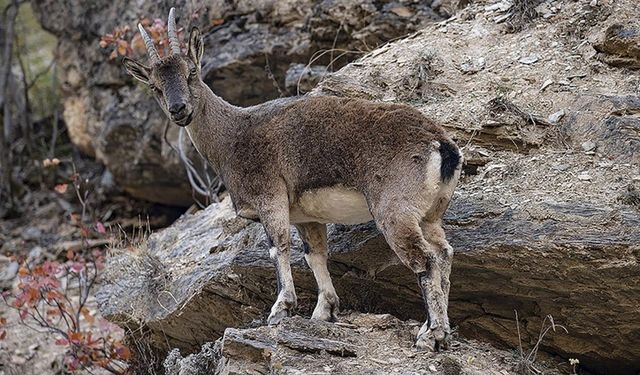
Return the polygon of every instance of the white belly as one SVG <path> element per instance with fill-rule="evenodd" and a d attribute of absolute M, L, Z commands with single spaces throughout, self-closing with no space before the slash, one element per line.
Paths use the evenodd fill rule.
<path fill-rule="evenodd" d="M 290 208 L 290 219 L 291 223 L 316 222 L 323 223 L 355 224 L 367 222 L 373 219 L 370 213 L 364 195 L 355 190 L 346 188 L 339 186 L 335 187 L 322 188 L 309 191 L 302 194 L 296 204 Z"/>

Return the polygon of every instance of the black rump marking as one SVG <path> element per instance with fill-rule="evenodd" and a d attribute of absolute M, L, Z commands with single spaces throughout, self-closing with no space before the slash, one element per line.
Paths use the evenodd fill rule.
<path fill-rule="evenodd" d="M 453 177 L 454 173 L 460 162 L 460 155 L 455 145 L 451 143 L 445 141 L 440 143 L 439 151 L 441 156 L 441 165 L 440 169 L 441 175 L 441 180 L 445 182 L 449 181 Z"/>

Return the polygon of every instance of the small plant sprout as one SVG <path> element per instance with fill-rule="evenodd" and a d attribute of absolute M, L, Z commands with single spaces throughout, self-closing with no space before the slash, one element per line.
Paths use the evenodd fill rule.
<path fill-rule="evenodd" d="M 580 363 L 579 359 L 574 358 L 570 358 L 569 361 L 569 362 L 572 367 L 572 374 L 575 375 L 577 374 L 577 367 L 578 367 Z"/>

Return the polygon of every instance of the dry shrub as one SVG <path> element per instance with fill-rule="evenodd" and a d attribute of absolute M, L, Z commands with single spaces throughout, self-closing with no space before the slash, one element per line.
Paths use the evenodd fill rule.
<path fill-rule="evenodd" d="M 517 32 L 523 29 L 534 19 L 538 17 L 538 14 L 535 8 L 543 1 L 541 0 L 512 0 L 511 14 L 506 23 L 507 32 Z"/>
<path fill-rule="evenodd" d="M 548 315 L 543 319 L 536 343 L 526 354 L 523 349 L 519 321 L 517 311 L 515 313 L 516 325 L 519 344 L 519 356 L 516 370 L 519 374 L 526 375 L 541 375 L 545 373 L 544 368 L 536 362 L 539 349 L 546 335 L 551 331 L 556 332 L 560 330 L 568 334 L 568 330 L 563 326 L 555 323 L 552 315 Z"/>
<path fill-rule="evenodd" d="M 636 183 L 633 182 L 627 185 L 627 190 L 618 196 L 617 201 L 621 202 L 620 203 L 635 207 L 640 209 L 640 182 Z"/>
<path fill-rule="evenodd" d="M 17 310 L 19 315 L 19 323 L 37 330 L 41 329 L 56 336 L 56 345 L 63 346 L 66 350 L 64 362 L 66 369 L 71 372 L 99 367 L 113 374 L 121 375 L 129 373 L 127 362 L 130 356 L 130 350 L 121 342 L 122 330 L 118 327 L 97 316 L 87 308 L 86 303 L 99 274 L 103 267 L 102 256 L 100 250 L 95 250 L 89 255 L 79 256 L 72 252 L 67 253 L 68 260 L 64 263 L 46 260 L 43 264 L 32 267 L 25 265 L 19 269 L 19 282 L 14 290 L 3 293 L 3 300 L 9 307 Z"/>
<path fill-rule="evenodd" d="M 132 352 L 129 362 L 129 368 L 132 374 L 139 374 L 156 375 L 163 374 L 162 363 L 167 353 L 161 350 L 156 346 L 152 345 L 153 341 L 151 337 L 150 331 L 146 326 L 142 325 L 135 329 L 126 329 L 125 342 Z"/>

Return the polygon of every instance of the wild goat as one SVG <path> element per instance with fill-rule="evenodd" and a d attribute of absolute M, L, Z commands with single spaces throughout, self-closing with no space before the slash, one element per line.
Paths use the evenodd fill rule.
<path fill-rule="evenodd" d="M 276 262 L 278 295 L 268 318 L 268 324 L 277 324 L 295 308 L 297 300 L 290 267 L 290 225 L 294 223 L 304 243 L 305 257 L 319 286 L 318 301 L 311 318 L 329 321 L 336 319 L 339 303 L 327 266 L 326 223 L 356 224 L 373 220 L 401 261 L 415 273 L 422 291 L 428 317 L 417 336 L 417 347 L 434 351 L 446 346 L 450 328 L 447 311 L 453 250 L 446 240 L 441 222 L 459 178 L 463 155 L 442 128 L 409 106 L 327 96 L 308 96 L 278 99 L 247 108 L 233 106 L 214 94 L 201 78 L 203 43 L 199 29 L 193 28 L 190 33 L 187 56 L 182 55 L 176 31 L 173 7 L 168 19 L 169 55 L 161 59 L 144 27 L 138 25 L 150 58 L 150 67 L 126 58 L 123 64 L 132 76 L 148 85 L 167 116 L 178 126 L 185 127 L 195 147 L 209 162 L 226 185 L 238 216 L 259 220 L 263 224 L 271 245 L 270 255 Z"/>

